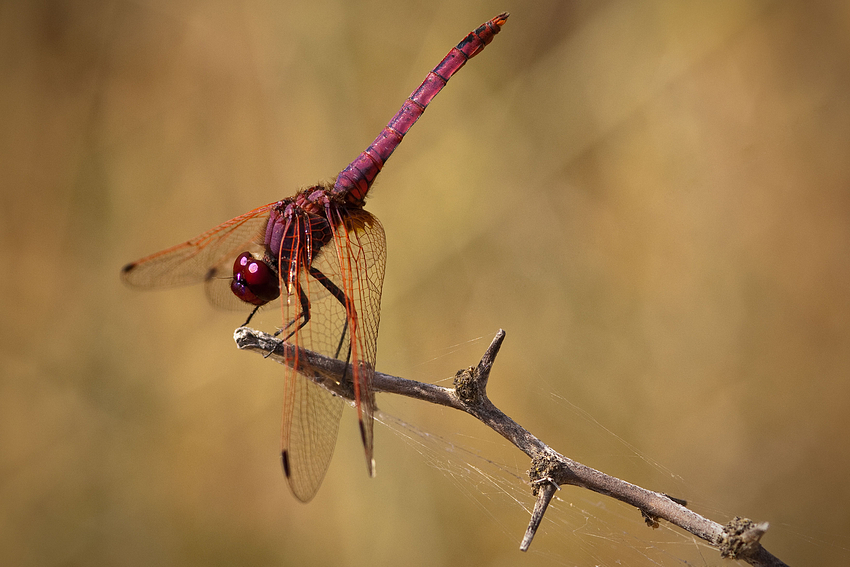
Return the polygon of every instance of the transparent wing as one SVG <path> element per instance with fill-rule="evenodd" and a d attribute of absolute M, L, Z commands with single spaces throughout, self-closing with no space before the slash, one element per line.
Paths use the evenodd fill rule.
<path fill-rule="evenodd" d="M 284 414 L 282 459 L 286 476 L 292 493 L 302 502 L 310 501 L 318 490 L 329 466 L 335 446 L 343 405 L 343 400 L 298 373 L 291 377 L 292 382 L 288 385 L 285 406 L 292 407 L 288 416 L 290 423 L 286 424 L 287 414 Z"/>
<path fill-rule="evenodd" d="M 229 290 L 233 260 L 244 251 L 259 252 L 263 250 L 264 234 L 270 210 L 277 203 L 271 203 L 234 218 L 186 242 L 151 255 L 122 267 L 122 280 L 130 286 L 151 289 L 171 287 L 205 282 L 207 295 L 212 304 L 228 308 L 245 308 L 243 304 Z"/>
<path fill-rule="evenodd" d="M 333 237 L 340 264 L 340 278 L 345 295 L 350 299 L 346 313 L 350 338 L 351 360 L 356 404 L 361 436 L 364 447 L 367 467 L 370 476 L 374 476 L 373 439 L 373 418 L 376 405 L 372 385 L 376 363 L 378 330 L 380 319 L 380 302 L 386 259 L 385 235 L 382 226 L 375 216 L 362 209 L 337 211 L 341 221 Z"/>
<path fill-rule="evenodd" d="M 288 340 L 297 346 L 351 363 L 355 374 L 344 379 L 354 380 L 358 410 L 370 474 L 372 470 L 372 417 L 375 407 L 371 384 L 374 368 L 381 290 L 385 264 L 385 239 L 382 227 L 375 217 L 362 209 L 333 211 L 331 224 L 338 224 L 332 241 L 319 251 L 310 265 L 298 265 L 298 284 L 291 286 L 290 296 L 281 299 L 285 324 L 303 318 L 304 304 L 301 293 L 309 300 L 309 321 Z M 334 451 L 343 401 L 301 374 L 296 361 L 287 367 L 282 430 L 282 455 L 285 472 L 292 492 L 298 499 L 306 502 L 314 496 L 324 477 Z M 310 231 L 297 231 L 303 236 Z M 293 243 L 294 248 L 305 243 Z"/>

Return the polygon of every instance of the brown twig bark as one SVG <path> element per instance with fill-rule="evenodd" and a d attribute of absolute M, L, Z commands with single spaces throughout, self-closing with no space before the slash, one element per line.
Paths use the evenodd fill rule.
<path fill-rule="evenodd" d="M 687 508 L 685 502 L 662 493 L 651 491 L 603 473 L 561 455 L 499 410 L 487 397 L 486 388 L 491 369 L 505 336 L 504 331 L 500 330 L 477 365 L 459 371 L 455 376 L 453 388 L 442 387 L 375 372 L 373 391 L 401 395 L 463 411 L 471 415 L 509 440 L 532 459 L 529 474 L 533 493 L 538 497 L 530 523 L 520 547 L 524 551 L 528 549 L 552 497 L 559 486 L 571 485 L 588 489 L 637 507 L 650 527 L 658 527 L 658 520 L 665 520 L 704 540 L 719 550 L 722 557 L 742 560 L 754 566 L 774 567 L 787 565 L 763 548 L 759 542 L 768 527 L 767 523 L 757 523 L 737 517 L 724 526 L 706 518 Z M 335 394 L 350 400 L 354 398 L 351 381 L 340 381 L 340 377 L 352 375 L 345 362 L 317 354 L 283 342 L 268 334 L 241 326 L 233 335 L 239 349 L 252 350 L 287 366 L 297 359 L 301 373 Z"/>

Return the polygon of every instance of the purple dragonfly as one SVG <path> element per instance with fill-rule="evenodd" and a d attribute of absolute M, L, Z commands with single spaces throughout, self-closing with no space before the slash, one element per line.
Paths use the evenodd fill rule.
<path fill-rule="evenodd" d="M 279 332 L 290 344 L 348 362 L 355 401 L 368 472 L 374 476 L 373 441 L 373 415 L 376 407 L 372 388 L 385 261 L 385 234 L 378 219 L 362 208 L 371 185 L 389 157 L 431 101 L 466 62 L 484 49 L 507 21 L 508 13 L 502 13 L 470 33 L 431 71 L 369 147 L 339 173 L 335 181 L 311 186 L 288 198 L 258 208 L 223 223 L 193 239 L 124 266 L 121 277 L 129 285 L 142 288 L 159 288 L 204 282 L 210 302 L 225 307 L 236 304 L 252 309 L 246 324 L 261 307 L 279 298 L 284 326 Z M 309 501 L 316 493 L 328 468 L 335 445 L 343 402 L 301 374 L 297 354 L 286 369 L 282 433 L 282 465 L 292 493 L 301 501 Z"/>

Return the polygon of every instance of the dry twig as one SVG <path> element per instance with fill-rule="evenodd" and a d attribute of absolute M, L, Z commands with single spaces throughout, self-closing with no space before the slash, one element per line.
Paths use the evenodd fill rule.
<path fill-rule="evenodd" d="M 641 513 L 649 526 L 658 528 L 658 520 L 665 520 L 704 540 L 721 551 L 721 557 L 743 560 L 754 566 L 774 567 L 787 565 L 763 548 L 759 541 L 769 525 L 735 517 L 725 527 L 687 508 L 684 501 L 628 483 L 572 460 L 558 453 L 499 410 L 487 397 L 486 388 L 491 368 L 506 335 L 500 330 L 477 365 L 458 371 L 452 389 L 375 372 L 374 391 L 401 395 L 463 411 L 471 415 L 509 440 L 532 459 L 529 473 L 533 493 L 538 497 L 531 520 L 521 544 L 523 552 L 528 549 L 550 501 L 559 486 L 570 485 L 581 487 L 609 496 L 636 507 Z M 335 394 L 350 400 L 354 397 L 350 381 L 340 382 L 340 377 L 353 375 L 344 362 L 301 349 L 285 343 L 268 334 L 242 326 L 233 334 L 238 348 L 256 351 L 287 366 L 297 358 L 301 372 Z"/>

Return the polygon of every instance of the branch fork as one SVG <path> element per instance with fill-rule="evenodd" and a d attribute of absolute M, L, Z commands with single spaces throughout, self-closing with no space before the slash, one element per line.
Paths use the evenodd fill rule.
<path fill-rule="evenodd" d="M 742 560 L 754 566 L 786 566 L 783 562 L 768 552 L 759 542 L 769 525 L 737 517 L 724 527 L 687 508 L 684 500 L 642 488 L 572 460 L 558 453 L 498 409 L 487 397 L 486 388 L 491 370 L 506 333 L 500 329 L 477 365 L 457 371 L 452 389 L 375 372 L 373 391 L 401 395 L 463 411 L 471 415 L 513 443 L 531 459 L 529 474 L 532 492 L 537 498 L 530 522 L 519 549 L 527 551 L 551 500 L 560 486 L 571 485 L 609 496 L 636 507 L 650 527 L 659 527 L 659 520 L 665 520 L 704 540 L 719 550 L 722 557 Z M 234 339 L 239 349 L 254 351 L 289 367 L 297 360 L 300 372 L 329 391 L 348 400 L 355 399 L 351 380 L 342 378 L 353 374 L 345 362 L 320 355 L 284 342 L 268 334 L 244 326 L 234 332 Z"/>

